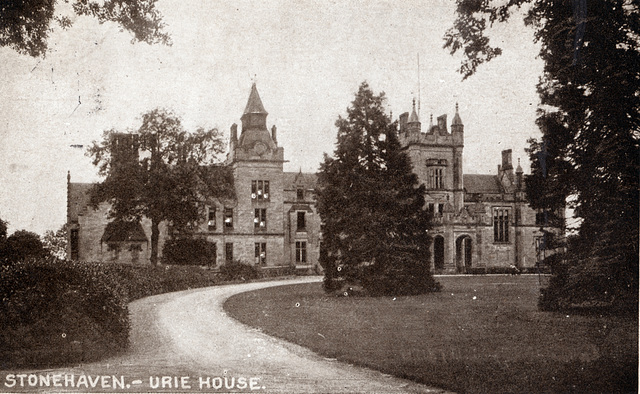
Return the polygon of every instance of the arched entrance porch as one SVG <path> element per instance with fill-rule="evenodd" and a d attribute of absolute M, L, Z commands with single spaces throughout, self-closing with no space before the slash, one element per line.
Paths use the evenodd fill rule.
<path fill-rule="evenodd" d="M 472 266 L 472 238 L 468 235 L 462 235 L 456 239 L 456 269 L 458 273 L 470 273 Z"/>

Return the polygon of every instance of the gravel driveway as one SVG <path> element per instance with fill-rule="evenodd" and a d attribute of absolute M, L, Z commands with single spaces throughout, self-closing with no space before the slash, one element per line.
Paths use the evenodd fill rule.
<path fill-rule="evenodd" d="M 224 300 L 237 293 L 273 286 L 319 281 L 318 277 L 306 277 L 298 279 L 220 286 L 159 295 L 136 301 L 130 304 L 132 331 L 130 352 L 101 362 L 60 370 L 32 372 L 40 376 L 62 374 L 61 382 L 67 377 L 67 384 L 56 388 L 43 386 L 29 387 L 27 376 L 24 389 L 17 382 L 12 391 L 50 391 L 185 392 L 253 392 L 276 393 L 417 393 L 442 391 L 366 369 L 323 358 L 302 347 L 266 335 L 242 324 L 227 316 L 222 307 Z M 102 386 L 104 379 L 93 388 L 91 377 L 107 376 L 107 386 Z M 80 376 L 87 376 L 89 384 L 79 384 Z M 74 388 L 68 384 L 70 373 L 74 375 Z"/>

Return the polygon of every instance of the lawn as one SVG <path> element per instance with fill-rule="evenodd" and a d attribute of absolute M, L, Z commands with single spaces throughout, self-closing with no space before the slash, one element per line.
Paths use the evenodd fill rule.
<path fill-rule="evenodd" d="M 538 311 L 536 304 L 539 291 L 538 277 L 524 276 L 466 276 L 437 278 L 443 286 L 442 292 L 410 297 L 357 298 L 328 296 L 323 291 L 320 283 L 270 288 L 233 296 L 225 304 L 225 311 L 247 325 L 261 328 L 266 333 L 305 346 L 324 356 L 376 369 L 386 373 L 458 392 L 494 393 L 499 392 L 606 392 L 637 392 L 638 356 L 638 317 L 568 315 Z"/>

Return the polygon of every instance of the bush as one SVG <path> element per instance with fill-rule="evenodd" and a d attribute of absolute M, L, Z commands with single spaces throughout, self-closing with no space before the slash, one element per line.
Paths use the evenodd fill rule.
<path fill-rule="evenodd" d="M 255 279 L 258 277 L 258 272 L 257 268 L 253 265 L 247 264 L 243 262 L 238 260 L 233 261 L 220 266 L 220 271 L 221 279 L 225 281 L 232 281 L 241 280 L 245 281 Z"/>
<path fill-rule="evenodd" d="M 163 250 L 163 255 L 164 263 L 168 264 L 183 265 L 216 266 L 216 244 L 203 239 L 181 238 L 168 240 L 164 245 Z"/>
<path fill-rule="evenodd" d="M 219 272 L 201 267 L 187 266 L 166 266 L 88 263 L 64 261 L 51 258 L 18 262 L 10 266 L 0 266 L 0 328 L 0 369 L 27 367 L 53 367 L 93 361 L 115 354 L 127 348 L 129 330 L 128 303 L 134 300 L 158 294 L 216 285 L 223 280 L 234 281 L 295 274 L 295 267 L 287 266 L 259 270 L 254 266 L 237 261 L 221 266 Z"/>
<path fill-rule="evenodd" d="M 48 254 L 41 241 L 39 236 L 35 233 L 23 230 L 20 230 L 15 232 L 4 241 L 0 243 L 0 264 L 10 265 L 16 262 L 32 258 L 45 258 Z"/>
<path fill-rule="evenodd" d="M 297 274 L 295 266 L 287 265 L 288 266 L 283 266 L 267 267 L 257 270 L 256 269 L 258 278 L 272 278 L 289 276 L 293 276 Z"/>
<path fill-rule="evenodd" d="M 127 347 L 129 326 L 127 300 L 125 292 L 114 277 L 107 274 L 102 265 L 67 262 L 53 259 L 41 259 L 18 262 L 2 268 L 0 295 L 3 301 L 0 307 L 0 325 L 4 328 L 0 333 L 0 359 L 12 366 L 56 365 L 96 360 L 104 355 L 117 353 Z"/>
<path fill-rule="evenodd" d="M 391 255 L 379 256 L 374 264 L 368 265 L 361 267 L 361 275 L 359 275 L 359 284 L 361 284 L 365 294 L 373 296 L 392 296 L 415 295 L 440 291 L 440 285 L 434 278 L 430 271 L 429 264 L 419 259 L 415 259 L 411 253 L 403 253 L 404 249 L 399 249 L 397 255 Z"/>

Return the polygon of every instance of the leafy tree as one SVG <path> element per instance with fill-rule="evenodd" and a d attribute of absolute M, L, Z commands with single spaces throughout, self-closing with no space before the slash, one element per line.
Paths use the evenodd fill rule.
<path fill-rule="evenodd" d="M 192 134 L 185 131 L 178 117 L 166 110 L 156 109 L 142 115 L 142 124 L 135 135 L 118 133 L 114 130 L 105 131 L 102 141 L 93 143 L 88 152 L 99 169 L 99 174 L 105 177 L 104 181 L 95 185 L 91 193 L 91 202 L 94 207 L 105 200 L 111 204 L 109 216 L 115 221 L 132 222 L 140 221 L 143 216 L 151 219 L 151 262 L 156 265 L 158 257 L 159 224 L 163 222 L 169 223 L 176 232 L 188 232 L 203 217 L 204 201 L 213 198 L 234 198 L 233 177 L 229 168 L 217 165 L 217 156 L 225 150 L 219 131 L 199 129 Z"/>
<path fill-rule="evenodd" d="M 527 4 L 525 23 L 535 29 L 535 40 L 541 44 L 540 56 L 545 65 L 538 87 L 542 105 L 539 109 L 538 124 L 543 134 L 540 142 L 532 140 L 529 151 L 534 171 L 527 181 L 530 202 L 535 207 L 553 210 L 569 196 L 581 223 L 576 241 L 569 244 L 562 280 L 552 281 L 541 302 L 549 308 L 559 308 L 572 305 L 605 305 L 637 312 L 638 292 L 638 247 L 640 144 L 640 6 L 637 1 L 621 0 L 590 0 L 577 0 L 570 2 L 531 0 L 510 0 L 502 5 L 493 5 L 488 1 L 458 0 L 458 18 L 445 37 L 445 45 L 453 52 L 464 49 L 465 58 L 460 70 L 466 78 L 473 74 L 479 65 L 500 54 L 500 49 L 491 46 L 485 30 L 491 23 L 507 21 L 517 7 Z"/>
<path fill-rule="evenodd" d="M 44 235 L 42 240 L 43 246 L 48 252 L 48 253 L 57 258 L 62 260 L 66 259 L 67 255 L 66 249 L 67 247 L 67 242 L 68 228 L 67 224 L 64 224 L 55 232 L 51 230 L 46 231 Z"/>
<path fill-rule="evenodd" d="M 44 248 L 39 236 L 35 233 L 24 230 L 18 230 L 6 239 L 0 253 L 4 262 L 10 264 L 30 258 L 37 258 L 46 257 L 48 254 Z"/>
<path fill-rule="evenodd" d="M 53 30 L 52 22 L 56 21 L 59 27 L 67 30 L 72 24 L 71 18 L 60 9 L 60 2 L 55 0 L 3 0 L 0 4 L 0 46 L 10 47 L 20 53 L 35 57 L 44 56 L 47 50 L 47 42 L 49 34 Z M 100 23 L 109 22 L 115 22 L 123 29 L 133 34 L 133 40 L 146 42 L 150 44 L 155 43 L 169 44 L 170 40 L 168 35 L 162 31 L 164 27 L 161 14 L 155 7 L 157 0 L 108 0 L 100 1 L 78 0 L 63 0 L 64 3 L 71 3 L 72 12 L 80 16 L 86 15 L 96 18 Z"/>
<path fill-rule="evenodd" d="M 425 187 L 419 184 L 408 157 L 401 149 L 397 136 L 397 123 L 384 113 L 384 94 L 374 95 L 365 81 L 360 87 L 345 118 L 339 117 L 336 123 L 338 130 L 337 147 L 332 158 L 326 155 L 318 176 L 318 210 L 321 216 L 323 237 L 321 259 L 325 272 L 325 289 L 330 292 L 341 286 L 343 281 L 351 285 L 362 285 L 369 294 L 413 294 L 438 289 L 430 273 L 426 231 L 430 226 L 428 213 L 423 209 Z"/>
<path fill-rule="evenodd" d="M 0 220 L 0 242 L 5 241 L 7 237 L 8 225 L 9 224 L 5 221 L 1 219 Z"/>

